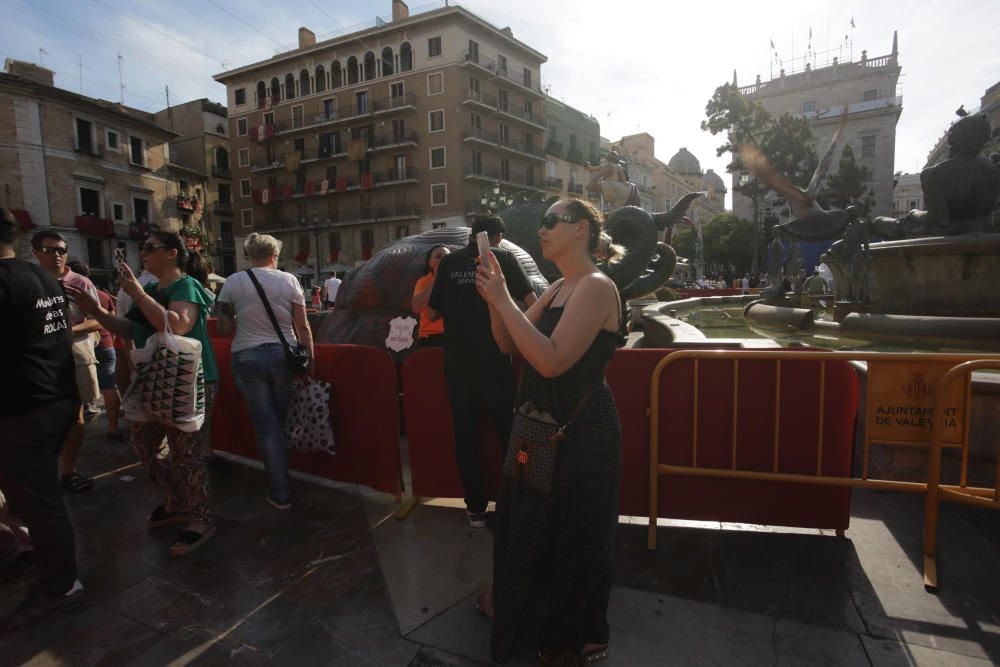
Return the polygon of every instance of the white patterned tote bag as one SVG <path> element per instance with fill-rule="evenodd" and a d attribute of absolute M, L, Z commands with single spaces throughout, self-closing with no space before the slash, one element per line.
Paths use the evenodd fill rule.
<path fill-rule="evenodd" d="M 135 377 L 122 400 L 127 420 L 139 422 L 153 421 L 187 432 L 194 432 L 200 429 L 205 419 L 205 387 L 202 363 L 202 344 L 199 340 L 174 334 L 170 328 L 169 317 L 165 310 L 165 331 L 155 333 L 148 338 L 143 348 L 130 351 L 130 355 L 135 367 Z"/>
<path fill-rule="evenodd" d="M 297 450 L 322 451 L 332 455 L 336 453 L 333 431 L 331 425 L 330 402 L 333 387 L 329 382 L 308 377 L 293 382 L 284 429 L 286 446 L 290 449 Z"/>

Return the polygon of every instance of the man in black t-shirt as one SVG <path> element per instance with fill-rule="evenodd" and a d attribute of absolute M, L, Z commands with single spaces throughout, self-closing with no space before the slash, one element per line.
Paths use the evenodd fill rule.
<path fill-rule="evenodd" d="M 474 237 L 481 231 L 488 232 L 491 246 L 505 277 L 508 290 L 513 297 L 529 306 L 535 299 L 528 277 L 514 255 L 499 247 L 506 226 L 498 215 L 478 216 L 473 224 L 468 247 L 442 257 L 429 302 L 429 315 L 432 320 L 445 319 L 444 371 L 454 428 L 458 466 L 463 483 L 470 526 L 484 527 L 488 498 L 480 445 L 476 439 L 483 407 L 489 413 L 503 447 L 507 446 L 511 430 L 514 386 L 510 357 L 500 351 L 492 335 L 488 305 L 477 292 L 475 278 L 479 263 L 479 251 Z"/>
<path fill-rule="evenodd" d="M 32 539 L 39 576 L 37 588 L 18 608 L 0 619 L 0 632 L 14 628 L 52 612 L 81 602 L 84 590 L 77 577 L 75 538 L 57 478 L 59 450 L 80 409 L 72 350 L 72 335 L 68 320 L 69 302 L 58 281 L 37 265 L 15 259 L 15 225 L 11 214 L 0 207 L 0 337 L 0 348 L 5 356 L 5 376 L 0 388 L 0 483 L 13 514 L 26 524 Z"/>

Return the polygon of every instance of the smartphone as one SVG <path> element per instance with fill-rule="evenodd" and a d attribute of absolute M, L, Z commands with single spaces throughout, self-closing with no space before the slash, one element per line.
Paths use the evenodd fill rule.
<path fill-rule="evenodd" d="M 489 238 L 486 231 L 481 231 L 476 236 L 478 247 L 481 266 L 485 266 L 487 271 L 492 272 L 490 261 L 489 262 L 490 248 Z"/>
<path fill-rule="evenodd" d="M 122 266 L 126 261 L 126 249 L 120 247 L 114 249 L 114 258 L 116 269 L 116 278 L 122 275 Z"/>

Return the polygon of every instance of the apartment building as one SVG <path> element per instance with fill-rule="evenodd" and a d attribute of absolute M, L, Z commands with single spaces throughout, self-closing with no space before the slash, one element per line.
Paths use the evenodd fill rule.
<path fill-rule="evenodd" d="M 547 95 L 545 101 L 545 110 L 548 127 L 545 147 L 546 161 L 546 185 L 548 195 L 563 198 L 588 198 L 600 206 L 600 193 L 586 193 L 584 186 L 591 176 L 582 166 L 587 162 L 598 164 L 600 156 L 600 129 L 598 121 L 593 117 Z"/>
<path fill-rule="evenodd" d="M 236 240 L 253 230 L 270 232 L 284 241 L 282 265 L 312 277 L 327 270 L 351 268 L 390 241 L 436 227 L 465 225 L 482 207 L 483 195 L 497 188 L 504 196 L 524 191 L 544 193 L 544 99 L 539 79 L 545 56 L 515 38 L 510 28 L 499 29 L 461 7 L 445 6 L 411 16 L 405 2 L 393 0 L 391 17 L 379 18 L 363 30 L 319 40 L 306 28 L 300 28 L 297 47 L 267 60 L 230 70 L 214 77 L 227 86 L 233 175 Z"/>
<path fill-rule="evenodd" d="M 157 125 L 152 115 L 122 105 L 77 94 L 55 87 L 53 71 L 30 63 L 7 59 L 0 80 L 0 178 L 3 205 L 13 211 L 23 232 L 17 256 L 30 259 L 30 237 L 38 228 L 53 227 L 67 238 L 72 258 L 89 263 L 95 283 L 108 284 L 113 272 L 115 249 L 121 249 L 132 266 L 138 266 L 138 244 L 151 229 L 180 230 L 180 217 L 172 206 L 166 205 L 177 192 L 168 165 L 168 142 L 177 135 Z"/>
<path fill-rule="evenodd" d="M 897 94 L 897 85 L 901 70 L 898 60 L 898 40 L 894 32 L 891 53 L 870 59 L 864 50 L 858 62 L 838 62 L 837 58 L 828 66 L 814 68 L 808 63 L 802 72 L 789 73 L 782 69 L 778 76 L 762 83 L 759 76 L 754 84 L 740 88 L 740 93 L 760 103 L 774 116 L 790 113 L 810 119 L 817 150 L 825 149 L 839 124 L 842 113 L 846 108 L 848 117 L 841 145 L 849 144 L 859 162 L 871 170 L 875 204 L 871 213 L 878 215 L 889 215 L 893 209 L 895 129 L 902 110 L 902 97 Z M 753 219 L 753 206 L 750 199 L 734 192 L 733 211 L 742 218 Z M 741 174 L 734 174 L 734 185 Z M 835 172 L 837 155 L 831 170 Z"/>
<path fill-rule="evenodd" d="M 203 98 L 172 106 L 154 114 L 157 123 L 179 134 L 170 144 L 170 164 L 174 171 L 179 191 L 174 203 L 181 221 L 181 232 L 190 246 L 199 246 L 203 255 L 211 264 L 214 272 L 226 276 L 247 266 L 241 247 L 237 249 L 235 243 L 229 143 L 229 125 L 225 106 Z"/>

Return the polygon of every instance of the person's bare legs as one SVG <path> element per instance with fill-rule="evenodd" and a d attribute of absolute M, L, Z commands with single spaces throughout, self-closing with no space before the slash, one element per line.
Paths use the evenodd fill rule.
<path fill-rule="evenodd" d="M 118 425 L 120 406 L 120 397 L 117 389 L 103 390 L 101 391 L 108 417 L 108 434 L 115 434 L 119 429 Z"/>

